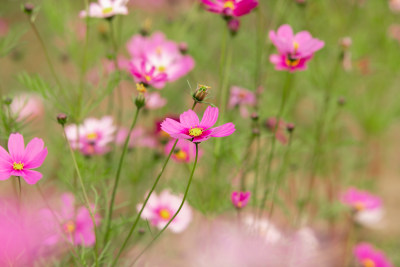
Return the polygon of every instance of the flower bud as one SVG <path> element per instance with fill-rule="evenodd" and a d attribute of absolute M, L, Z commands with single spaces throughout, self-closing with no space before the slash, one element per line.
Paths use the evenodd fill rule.
<path fill-rule="evenodd" d="M 23 10 L 27 15 L 31 15 L 35 7 L 32 3 L 27 3 L 23 5 Z"/>
<path fill-rule="evenodd" d="M 178 48 L 179 46 L 179 51 L 183 54 L 187 54 L 188 50 L 188 46 L 187 43 L 183 42 L 181 42 L 180 44 L 179 42 Z"/>
<path fill-rule="evenodd" d="M 135 100 L 135 104 L 138 109 L 143 108 L 141 107 L 145 106 L 145 98 L 144 94 L 148 91 L 147 90 L 144 84 L 142 83 L 138 84 L 136 84 L 136 89 L 139 93 Z"/>
<path fill-rule="evenodd" d="M 294 131 L 295 127 L 296 126 L 292 123 L 287 123 L 286 126 L 287 131 L 290 133 L 292 133 Z"/>
<path fill-rule="evenodd" d="M 4 104 L 6 105 L 10 105 L 12 103 L 13 99 L 9 97 L 5 97 L 3 100 Z"/>
<path fill-rule="evenodd" d="M 61 113 L 57 115 L 57 121 L 60 125 L 64 126 L 66 124 L 68 117 L 66 114 L 62 113 Z"/>
<path fill-rule="evenodd" d="M 253 112 L 251 115 L 251 119 L 254 121 L 258 121 L 259 117 L 258 113 L 257 112 Z"/>
<path fill-rule="evenodd" d="M 212 88 L 206 85 L 202 85 L 198 84 L 197 88 L 192 97 L 195 100 L 193 101 L 199 102 L 203 101 L 207 96 L 208 94 L 208 90 Z"/>
<path fill-rule="evenodd" d="M 230 20 L 229 20 L 227 24 L 228 24 L 228 27 L 232 36 L 235 36 L 237 33 L 240 27 L 240 21 L 237 19 L 232 19 Z"/>

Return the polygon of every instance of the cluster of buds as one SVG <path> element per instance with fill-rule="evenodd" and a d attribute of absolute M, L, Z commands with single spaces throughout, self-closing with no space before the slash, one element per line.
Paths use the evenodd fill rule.
<path fill-rule="evenodd" d="M 195 102 L 200 103 L 204 101 L 209 93 L 209 89 L 211 89 L 211 87 L 210 86 L 198 84 L 198 85 L 195 92 L 193 93 L 192 97 Z"/>

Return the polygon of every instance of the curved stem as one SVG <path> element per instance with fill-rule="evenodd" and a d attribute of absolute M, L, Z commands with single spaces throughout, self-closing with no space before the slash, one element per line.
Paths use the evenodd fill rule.
<path fill-rule="evenodd" d="M 141 108 L 137 108 L 136 111 L 135 115 L 129 130 L 124 144 L 123 149 L 118 165 L 118 167 L 114 184 L 113 188 L 112 195 L 108 211 L 108 215 L 106 223 L 106 230 L 104 240 L 105 245 L 108 242 L 109 238 L 110 231 L 111 221 L 116 193 L 120 178 L 120 176 L 124 159 L 128 148 L 131 133 L 136 124 L 140 109 Z"/>
<path fill-rule="evenodd" d="M 196 155 L 195 160 L 190 176 L 182 201 L 178 209 L 174 215 L 168 222 L 161 231 L 159 231 L 155 237 L 152 240 L 140 253 L 135 259 L 132 264 L 133 266 L 137 261 L 144 253 L 147 249 L 151 247 L 151 246 L 167 228 L 176 217 L 179 213 L 183 206 L 187 197 L 190 186 L 192 182 L 193 176 L 197 165 L 198 159 L 198 143 L 195 143 L 196 147 Z"/>

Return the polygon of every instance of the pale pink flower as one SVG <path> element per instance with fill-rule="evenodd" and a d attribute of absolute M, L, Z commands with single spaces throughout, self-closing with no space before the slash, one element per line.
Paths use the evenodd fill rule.
<path fill-rule="evenodd" d="M 232 191 L 231 198 L 232 204 L 238 209 L 246 207 L 250 199 L 251 194 L 249 191 L 245 192 L 240 192 L 234 191 L 233 193 Z"/>
<path fill-rule="evenodd" d="M 198 116 L 193 110 L 189 110 L 185 112 L 180 115 L 180 122 L 169 118 L 165 119 L 161 125 L 162 130 L 168 133 L 172 137 L 178 139 L 186 139 L 190 140 L 195 143 L 205 141 L 212 137 L 223 137 L 231 135 L 235 130 L 235 125 L 232 123 L 227 123 L 217 127 L 211 128 L 217 121 L 219 112 L 218 108 L 209 106 L 205 111 L 200 123 Z"/>
<path fill-rule="evenodd" d="M 389 0 L 389 6 L 392 12 L 393 11 L 395 13 L 396 13 L 400 12 L 400 0 Z"/>
<path fill-rule="evenodd" d="M 69 193 L 65 193 L 61 196 L 62 206 L 60 210 L 43 209 L 40 213 L 43 219 L 43 222 L 51 234 L 46 238 L 45 244 L 50 245 L 54 245 L 61 242 L 67 241 L 75 245 L 89 246 L 93 246 L 96 240 L 95 237 L 93 222 L 88 209 L 84 206 L 75 207 L 75 199 L 73 195 Z M 100 216 L 96 213 L 94 214 L 96 225 L 99 225 L 100 221 Z M 94 211 L 94 205 L 91 205 L 91 210 Z"/>
<path fill-rule="evenodd" d="M 98 18 L 108 18 L 112 17 L 116 15 L 126 15 L 128 14 L 128 10 L 126 6 L 129 0 L 98 0 L 98 3 L 90 3 L 88 10 L 88 14 L 85 9 L 80 12 L 80 17 L 86 17 L 86 16 Z"/>
<path fill-rule="evenodd" d="M 181 204 L 183 197 L 174 195 L 168 190 L 163 190 L 158 197 L 154 192 L 150 197 L 141 215 L 141 218 L 148 221 L 152 225 L 159 229 L 163 229 L 176 212 Z M 185 230 L 188 226 L 192 219 L 192 210 L 190 206 L 186 202 L 178 214 L 171 223 L 168 228 L 175 233 L 179 233 Z M 138 204 L 137 209 L 138 211 L 142 208 L 142 204 Z"/>
<path fill-rule="evenodd" d="M 156 148 L 157 144 L 157 140 L 146 132 L 146 130 L 142 127 L 138 126 L 136 127 L 135 127 L 131 133 L 129 142 L 128 147 L 130 148 L 139 147 Z M 116 143 L 119 145 L 123 145 L 126 139 L 128 133 L 128 129 L 123 127 L 122 126 L 117 133 L 116 139 Z"/>
<path fill-rule="evenodd" d="M 38 96 L 33 94 L 23 93 L 18 95 L 12 100 L 12 102 L 10 106 L 12 114 L 16 117 L 17 121 L 30 120 L 43 114 L 44 110 L 42 99 Z"/>
<path fill-rule="evenodd" d="M 278 50 L 279 54 L 274 54 L 270 56 L 270 60 L 275 66 L 276 70 L 287 70 L 291 72 L 305 70 L 307 67 L 307 62 L 312 59 L 314 53 L 324 47 L 324 42 L 318 39 L 312 37 L 310 33 L 306 31 L 302 31 L 296 34 L 293 33 L 292 27 L 286 24 L 280 27 L 276 33 L 274 31 L 270 31 L 269 36 L 271 42 L 275 45 Z"/>
<path fill-rule="evenodd" d="M 65 131 L 70 144 L 73 149 L 79 150 L 82 154 L 90 156 L 91 155 L 101 155 L 106 153 L 110 150 L 109 145 L 114 139 L 114 135 L 116 128 L 113 124 L 113 120 L 111 116 L 106 116 L 100 119 L 92 118 L 88 118 L 82 123 L 84 124 L 78 126 L 74 124 L 65 127 Z"/>
<path fill-rule="evenodd" d="M 163 98 L 158 92 L 155 92 L 151 93 L 146 93 L 145 96 L 146 101 L 145 102 L 145 107 L 148 109 L 152 110 L 161 108 L 165 106 L 167 102 L 167 99 Z"/>
<path fill-rule="evenodd" d="M 0 146 L 0 180 L 5 180 L 12 176 L 21 177 L 29 184 L 34 184 L 43 177 L 40 172 L 32 170 L 41 166 L 48 153 L 47 148 L 44 148 L 44 144 L 43 139 L 35 138 L 30 141 L 25 148 L 23 135 L 15 133 L 10 135 L 8 142 L 8 146 L 9 154 L 4 148 Z"/>
<path fill-rule="evenodd" d="M 239 17 L 245 15 L 249 13 L 255 8 L 258 6 L 258 0 L 201 0 L 201 1 L 206 7 L 209 12 L 217 13 L 222 15 L 225 16 L 231 17 L 231 16 L 235 17 Z"/>
<path fill-rule="evenodd" d="M 382 251 L 375 249 L 371 244 L 365 243 L 360 243 L 355 247 L 354 252 L 354 254 L 358 263 L 362 266 L 367 267 L 394 267 L 394 266 L 385 255 Z"/>
<path fill-rule="evenodd" d="M 181 139 L 182 140 L 179 140 L 172 155 L 172 159 L 178 162 L 183 162 L 187 163 L 192 162 L 195 160 L 196 151 L 196 147 L 195 144 L 189 141 Z M 167 156 L 169 154 L 175 142 L 175 140 L 170 140 L 165 147 L 164 152 Z M 201 157 L 203 153 L 202 149 L 199 148 L 198 155 L 199 159 Z"/>
<path fill-rule="evenodd" d="M 256 99 L 255 95 L 252 91 L 242 88 L 235 86 L 233 86 L 230 91 L 230 98 L 228 106 L 230 108 L 239 107 L 241 116 L 245 118 L 249 117 L 249 112 L 247 108 L 247 106 L 254 106 L 256 103 Z"/>

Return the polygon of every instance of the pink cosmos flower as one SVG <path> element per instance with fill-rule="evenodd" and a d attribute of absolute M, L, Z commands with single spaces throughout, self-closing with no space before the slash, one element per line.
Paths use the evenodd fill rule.
<path fill-rule="evenodd" d="M 156 148 L 157 144 L 157 143 L 156 139 L 151 136 L 147 134 L 145 129 L 139 126 L 134 128 L 134 129 L 131 133 L 130 140 L 128 146 L 130 148 L 139 147 Z M 119 145 L 123 145 L 126 139 L 128 133 L 128 129 L 123 127 L 122 126 L 117 133 L 116 139 L 116 143 Z"/>
<path fill-rule="evenodd" d="M 388 260 L 384 253 L 374 248 L 371 244 L 365 243 L 361 243 L 356 246 L 354 250 L 354 254 L 358 263 L 362 266 L 369 267 L 393 267 L 392 263 Z"/>
<path fill-rule="evenodd" d="M 116 15 L 126 15 L 128 14 L 128 10 L 126 6 L 126 5 L 129 0 L 99 0 L 98 3 L 90 3 L 88 10 L 88 14 L 85 9 L 80 12 L 80 17 L 86 17 L 86 16 L 98 18 L 108 18 L 112 17 Z"/>
<path fill-rule="evenodd" d="M 66 240 L 75 245 L 93 246 L 95 242 L 94 226 L 88 209 L 84 206 L 80 206 L 75 209 L 75 199 L 73 195 L 69 193 L 66 193 L 61 196 L 62 206 L 60 211 L 53 211 L 49 209 L 44 209 L 40 212 L 43 219 L 43 222 L 51 234 L 46 238 L 45 244 L 49 245 L 53 245 Z M 100 224 L 100 217 L 98 214 L 94 214 L 96 225 Z M 94 210 L 94 204 L 90 209 Z"/>
<path fill-rule="evenodd" d="M 146 98 L 145 107 L 148 109 L 152 110 L 161 108 L 165 106 L 167 102 L 167 99 L 163 98 L 159 93 L 155 92 L 153 93 L 145 93 L 145 100 Z"/>
<path fill-rule="evenodd" d="M 324 47 L 324 42 L 320 40 L 313 38 L 309 32 L 305 31 L 300 32 L 295 35 L 294 36 L 292 28 L 286 24 L 280 27 L 276 33 L 270 30 L 269 37 L 273 44 L 277 47 L 279 54 L 274 54 L 270 56 L 271 63 L 275 64 L 275 70 L 287 70 L 291 72 L 305 70 L 307 67 L 306 63 L 312 59 L 314 53 Z"/>
<path fill-rule="evenodd" d="M 178 196 L 171 194 L 169 190 L 163 190 L 158 197 L 155 193 L 151 195 L 146 206 L 143 211 L 141 216 L 143 220 L 148 220 L 150 224 L 160 229 L 164 227 L 174 215 L 178 209 L 182 201 L 182 196 Z M 182 208 L 180 212 L 171 223 L 168 228 L 175 233 L 179 233 L 187 228 L 192 219 L 192 211 L 190 206 L 185 203 Z M 138 203 L 137 208 L 138 212 L 143 205 Z"/>
<path fill-rule="evenodd" d="M 31 170 L 40 167 L 48 154 L 47 148 L 44 148 L 44 143 L 42 139 L 36 138 L 32 139 L 25 148 L 23 135 L 16 133 L 9 136 L 8 145 L 9 154 L 4 148 L 0 146 L 0 180 L 5 180 L 12 176 L 21 176 L 29 184 L 34 184 L 43 177 L 40 172 Z"/>
<path fill-rule="evenodd" d="M 206 7 L 208 11 L 215 13 L 221 14 L 225 16 L 232 17 L 239 17 L 245 15 L 249 13 L 255 8 L 259 5 L 257 0 L 201 0 L 201 1 Z"/>
<path fill-rule="evenodd" d="M 169 118 L 165 119 L 161 125 L 162 130 L 169 134 L 172 137 L 178 139 L 186 139 L 190 140 L 195 143 L 198 143 L 207 140 L 211 137 L 223 137 L 231 135 L 235 130 L 235 125 L 232 123 L 227 123 L 217 127 L 211 128 L 217 121 L 219 112 L 218 108 L 214 107 L 208 106 L 204 113 L 202 120 L 199 123 L 199 118 L 193 110 L 189 110 L 185 112 L 180 115 L 180 123 L 174 120 Z"/>
<path fill-rule="evenodd" d="M 187 163 L 191 162 L 195 160 L 196 151 L 196 147 L 193 143 L 186 140 L 179 140 L 175 148 L 175 150 L 171 157 L 176 161 L 179 162 L 183 162 Z M 175 142 L 175 140 L 170 140 L 165 147 L 164 152 L 167 156 L 169 154 Z M 203 151 L 199 148 L 198 155 L 199 159 L 202 155 Z"/>
<path fill-rule="evenodd" d="M 116 127 L 113 124 L 113 120 L 111 116 L 106 116 L 101 119 L 92 118 L 88 118 L 82 123 L 84 124 L 78 126 L 74 124 L 67 126 L 65 129 L 66 134 L 72 148 L 75 149 L 79 149 L 82 154 L 90 156 L 91 155 L 101 155 L 106 153 L 110 150 L 108 146 L 114 139 L 114 132 L 116 131 Z"/>
<path fill-rule="evenodd" d="M 230 108 L 239 107 L 241 116 L 245 118 L 249 117 L 249 112 L 247 108 L 247 106 L 254 106 L 256 103 L 256 99 L 255 95 L 252 91 L 242 88 L 235 86 L 233 86 L 230 91 L 230 98 L 228 106 Z"/>
<path fill-rule="evenodd" d="M 239 209 L 242 208 L 244 208 L 248 204 L 251 194 L 249 191 L 245 192 L 241 192 L 233 191 L 231 195 L 231 200 L 234 206 Z"/>
<path fill-rule="evenodd" d="M 275 134 L 276 139 L 282 144 L 284 145 L 287 144 L 288 140 L 288 138 L 285 133 L 286 127 L 287 127 L 287 123 L 285 121 L 281 120 L 279 122 L 278 126 L 276 126 L 276 121 L 278 120 L 274 117 L 270 117 L 272 118 L 268 118 L 266 122 L 266 125 L 269 130 L 273 132 L 276 131 Z"/>
<path fill-rule="evenodd" d="M 12 102 L 10 106 L 12 114 L 17 117 L 17 121 L 21 121 L 25 119 L 30 120 L 42 114 L 44 110 L 42 100 L 39 96 L 31 94 L 24 93 L 15 97 Z"/>
<path fill-rule="evenodd" d="M 189 72 L 193 69 L 195 64 L 193 58 L 188 55 L 183 55 L 180 51 L 179 44 L 166 39 L 164 33 L 158 32 L 149 37 L 145 37 L 141 35 L 134 35 L 127 44 L 127 49 L 132 58 L 129 69 L 134 77 L 136 82 L 150 85 L 158 89 L 162 89 L 166 83 L 175 81 Z"/>

